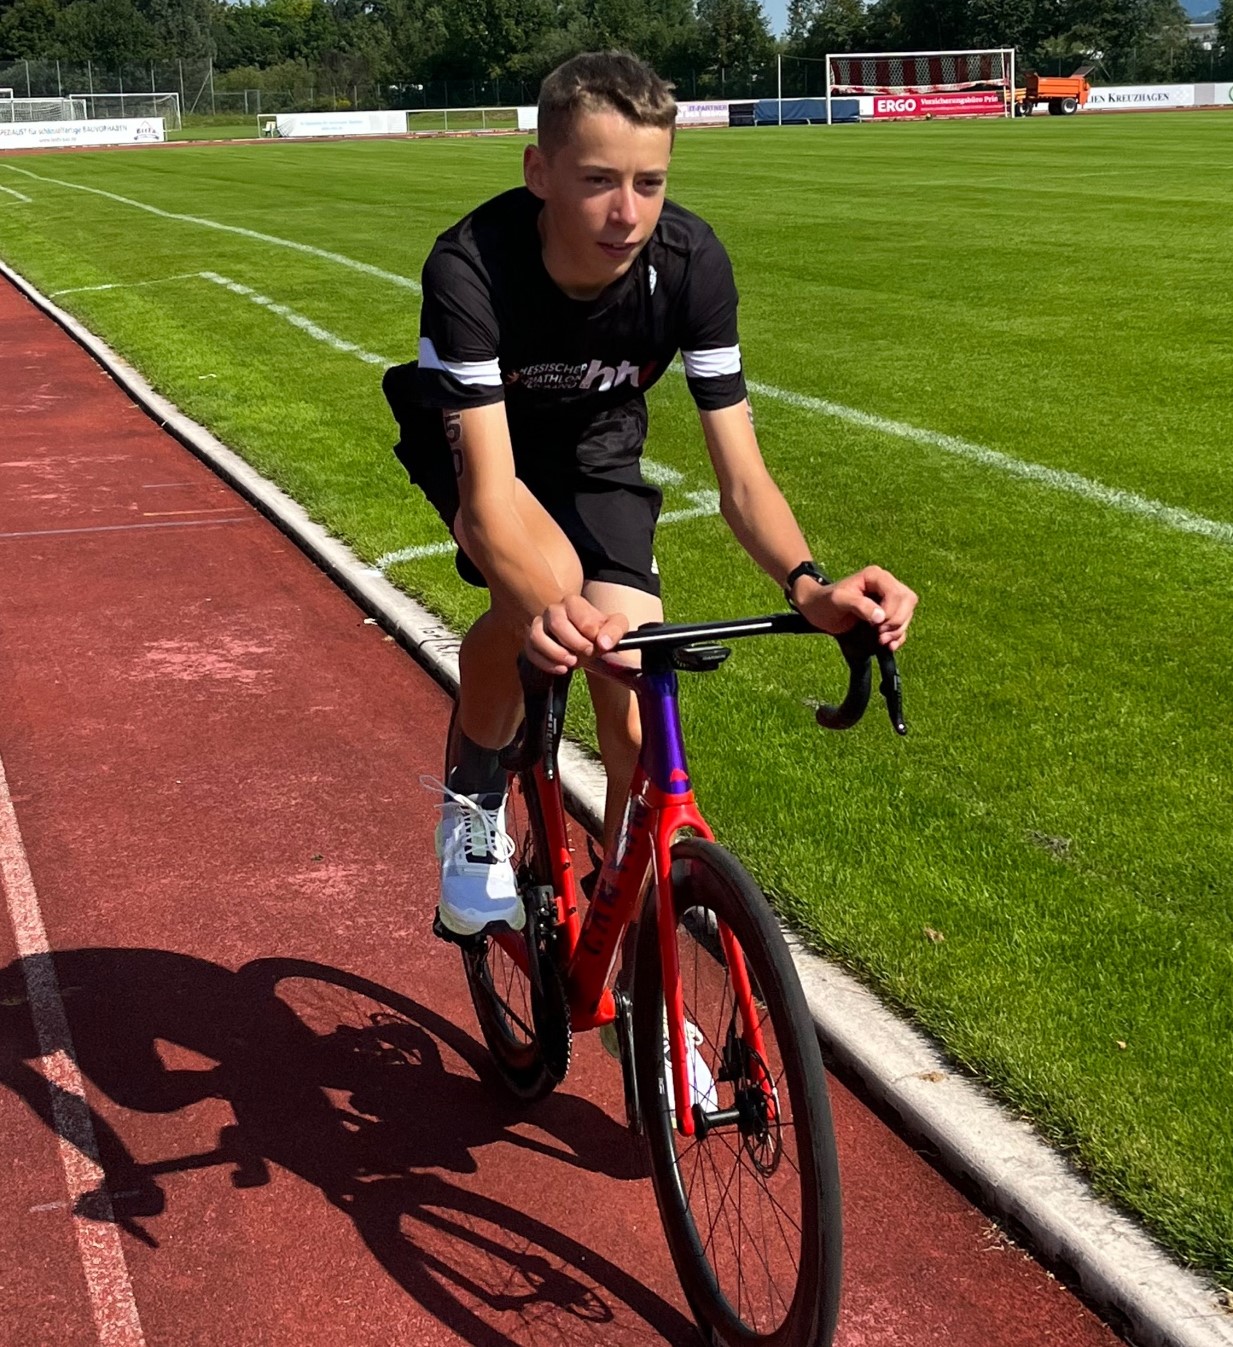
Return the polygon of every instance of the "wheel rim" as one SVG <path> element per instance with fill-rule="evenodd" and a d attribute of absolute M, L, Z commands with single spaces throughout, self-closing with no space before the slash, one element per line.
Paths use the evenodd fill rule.
<path fill-rule="evenodd" d="M 789 1319 L 802 1282 L 817 1275 L 817 1240 L 804 1207 L 803 1193 L 813 1187 L 812 1160 L 798 1148 L 792 1094 L 777 1033 L 764 1004 L 755 997 L 756 1019 L 764 1046 L 760 1055 L 748 1047 L 717 935 L 718 923 L 713 911 L 692 907 L 676 930 L 686 1019 L 701 1032 L 690 1055 L 695 1123 L 704 1123 L 709 1112 L 737 1119 L 697 1129 L 694 1137 L 679 1136 L 670 1116 L 661 1120 L 673 1148 L 679 1199 L 689 1216 L 696 1248 L 709 1266 L 717 1295 L 726 1303 L 735 1328 L 758 1337 L 773 1337 Z M 660 1097 L 665 1104 L 671 1097 L 670 1085 Z"/>

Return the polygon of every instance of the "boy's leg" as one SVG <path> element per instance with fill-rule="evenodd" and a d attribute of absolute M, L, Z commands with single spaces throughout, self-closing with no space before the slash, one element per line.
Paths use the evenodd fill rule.
<path fill-rule="evenodd" d="M 604 826 L 604 847 L 609 848 L 620 824 L 641 745 L 639 709 L 634 695 L 621 686 L 597 676 L 587 676 L 595 709 L 600 750 L 607 774 L 607 787 Z M 658 596 L 629 586 L 597 580 L 585 582 L 582 592 L 585 598 L 605 613 L 622 613 L 628 618 L 631 631 L 644 623 L 663 620 L 662 602 Z M 638 652 L 613 657 L 636 666 L 640 662 Z"/>
<path fill-rule="evenodd" d="M 459 724 L 464 735 L 475 744 L 494 750 L 504 747 L 512 738 L 522 718 L 521 690 L 515 665 L 525 637 L 526 619 L 506 589 L 489 580 L 490 608 L 467 632 L 460 649 Z M 516 485 L 516 508 L 528 533 L 566 591 L 577 593 L 582 584 L 582 568 L 573 547 L 558 525 L 520 480 Z M 470 553 L 465 529 L 460 518 L 455 520 L 454 534 L 463 551 Z"/>
<path fill-rule="evenodd" d="M 439 927 L 457 937 L 469 937 L 487 930 L 521 930 L 525 917 L 510 859 L 513 847 L 505 831 L 505 774 L 500 766 L 498 752 L 513 735 L 521 717 L 521 690 L 515 667 L 527 620 L 510 593 L 499 584 L 490 584 L 491 607 L 471 628 L 461 645 L 458 725 L 438 836 L 438 853 L 442 862 L 441 898 L 438 910 Z M 579 589 L 583 576 L 573 546 L 522 483 L 516 483 L 515 504 L 533 544 L 540 549 L 564 589 Z M 455 519 L 455 535 L 463 551 L 469 554 L 466 529 Z"/>

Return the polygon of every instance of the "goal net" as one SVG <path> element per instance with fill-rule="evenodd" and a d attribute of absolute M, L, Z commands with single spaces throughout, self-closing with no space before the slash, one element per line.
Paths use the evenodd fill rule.
<path fill-rule="evenodd" d="M 108 120 L 128 118 L 162 118 L 167 129 L 179 129 L 181 125 L 181 109 L 179 93 L 172 92 L 79 93 L 71 95 L 71 101 L 86 109 L 80 115 L 92 120 Z"/>
<path fill-rule="evenodd" d="M 870 99 L 873 118 L 946 116 L 1013 115 L 1014 49 L 948 51 L 827 54 L 827 102 L 835 95 L 858 96 Z"/>
<path fill-rule="evenodd" d="M 0 88 L 0 123 L 23 123 L 83 119 L 86 115 L 83 107 L 79 101 L 71 98 L 16 98 L 12 89 Z"/>

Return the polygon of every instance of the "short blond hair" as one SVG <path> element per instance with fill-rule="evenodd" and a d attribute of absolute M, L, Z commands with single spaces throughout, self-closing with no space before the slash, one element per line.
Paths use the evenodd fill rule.
<path fill-rule="evenodd" d="M 548 155 L 560 148 L 567 140 L 579 113 L 614 110 L 633 125 L 675 130 L 676 108 L 672 85 L 660 77 L 647 63 L 628 52 L 607 51 L 578 54 L 555 69 L 542 82 L 538 102 L 538 143 Z"/>

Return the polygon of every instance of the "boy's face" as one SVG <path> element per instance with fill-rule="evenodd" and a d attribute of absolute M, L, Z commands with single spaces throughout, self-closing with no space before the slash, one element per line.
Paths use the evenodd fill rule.
<path fill-rule="evenodd" d="M 671 129 L 635 125 L 613 110 L 579 113 L 566 142 L 550 154 L 536 146 L 527 147 L 523 168 L 528 188 L 546 204 L 541 215 L 545 262 L 552 277 L 567 291 L 582 295 L 597 293 L 626 273 L 653 232 L 661 213 L 672 146 Z"/>

